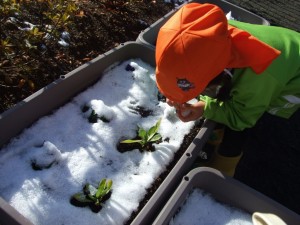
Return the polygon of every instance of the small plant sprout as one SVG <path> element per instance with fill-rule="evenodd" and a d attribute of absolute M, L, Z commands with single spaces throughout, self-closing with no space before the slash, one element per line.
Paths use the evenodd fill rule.
<path fill-rule="evenodd" d="M 139 127 L 138 134 L 138 139 L 129 139 L 121 141 L 120 143 L 124 144 L 128 144 L 137 143 L 141 145 L 141 149 L 143 150 L 147 150 L 151 149 L 152 143 L 159 141 L 162 137 L 161 136 L 158 132 L 159 127 L 161 122 L 161 119 L 159 119 L 155 125 L 151 127 L 148 131 L 144 129 L 141 127 Z"/>
<path fill-rule="evenodd" d="M 89 123 L 97 123 L 98 119 L 99 119 L 105 123 L 107 123 L 111 121 L 104 116 L 99 116 L 95 111 L 95 110 L 86 105 L 84 105 L 82 109 L 82 112 L 85 113 L 89 113 L 87 118 L 88 118 Z"/>
<path fill-rule="evenodd" d="M 72 205 L 76 206 L 81 207 L 89 206 L 92 211 L 96 213 L 100 211 L 104 202 L 109 198 L 111 194 L 113 181 L 109 179 L 102 179 L 99 183 L 98 187 L 96 188 L 92 185 L 88 183 L 83 187 L 83 191 L 75 194 L 72 196 L 70 201 Z"/>

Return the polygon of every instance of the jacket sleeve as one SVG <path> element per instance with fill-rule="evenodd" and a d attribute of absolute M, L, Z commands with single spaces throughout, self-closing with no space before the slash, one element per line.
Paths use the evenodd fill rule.
<path fill-rule="evenodd" d="M 261 116 L 267 109 L 273 99 L 278 97 L 282 89 L 282 85 L 274 78 L 266 72 L 259 75 L 255 74 L 251 69 L 236 69 L 234 74 L 233 83 L 233 87 L 231 91 L 231 98 L 224 102 L 219 102 L 215 99 L 205 96 L 201 96 L 201 100 L 207 102 L 204 111 L 204 117 L 225 125 L 234 130 L 240 131 L 253 126 Z"/>

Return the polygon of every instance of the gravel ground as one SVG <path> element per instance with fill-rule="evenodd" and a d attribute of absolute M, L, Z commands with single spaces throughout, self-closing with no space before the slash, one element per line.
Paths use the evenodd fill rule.
<path fill-rule="evenodd" d="M 270 25 L 275 25 L 284 27 L 292 29 L 300 33 L 300 0 L 268 0 L 264 1 L 258 0 L 226 0 L 232 3 L 243 8 L 252 12 L 268 20 L 272 24 Z"/>

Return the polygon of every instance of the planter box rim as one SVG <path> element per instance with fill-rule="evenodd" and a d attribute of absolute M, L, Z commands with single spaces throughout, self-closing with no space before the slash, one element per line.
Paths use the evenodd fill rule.
<path fill-rule="evenodd" d="M 182 205 L 190 192 L 195 188 L 201 189 L 209 193 L 219 201 L 241 209 L 251 214 L 255 212 L 266 212 L 275 214 L 284 220 L 288 224 L 297 224 L 300 220 L 300 215 L 290 210 L 284 206 L 246 185 L 234 179 L 223 174 L 219 171 L 215 169 L 207 167 L 201 167 L 191 170 L 182 180 L 182 181 L 164 207 L 156 218 L 153 224 L 157 225 L 168 224 L 171 219 L 180 206 Z"/>
<path fill-rule="evenodd" d="M 209 3 L 217 5 L 227 14 L 230 11 L 234 14 L 233 17 L 237 16 L 239 17 L 235 19 L 245 22 L 256 24 L 270 25 L 270 22 L 264 18 L 249 11 L 230 2 L 223 0 L 189 0 L 167 14 L 163 17 L 159 19 L 154 23 L 140 33 L 136 41 L 145 45 L 147 45 L 154 49 L 155 49 L 155 45 L 157 37 L 160 27 L 162 27 L 169 18 L 178 11 L 178 9 L 186 4 L 193 3 Z"/>

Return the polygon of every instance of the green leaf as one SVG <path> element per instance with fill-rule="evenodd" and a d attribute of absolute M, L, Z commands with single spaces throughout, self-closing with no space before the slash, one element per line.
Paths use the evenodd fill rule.
<path fill-rule="evenodd" d="M 41 33 L 37 27 L 34 27 L 32 31 L 33 35 L 38 36 L 38 35 L 42 35 L 43 33 L 42 31 Z"/>
<path fill-rule="evenodd" d="M 162 137 L 157 132 L 159 128 L 161 120 L 162 119 L 159 119 L 156 124 L 147 131 L 141 127 L 139 127 L 138 134 L 138 136 L 142 139 L 140 140 L 132 140 L 130 139 L 119 142 L 121 143 L 140 143 L 142 147 L 143 148 L 147 143 L 156 141 L 160 139 Z"/>
<path fill-rule="evenodd" d="M 148 132 L 149 136 L 149 137 L 154 135 L 156 132 L 156 126 L 154 126 L 150 128 Z"/>
<path fill-rule="evenodd" d="M 142 138 L 141 143 L 142 146 L 144 146 L 148 141 L 147 142 L 148 138 L 148 133 L 146 133 L 146 135 Z"/>
<path fill-rule="evenodd" d="M 112 180 L 108 179 L 106 182 L 103 194 L 103 196 L 109 193 L 111 189 L 113 183 Z"/>
<path fill-rule="evenodd" d="M 142 138 L 143 140 L 144 138 L 147 134 L 146 130 L 144 130 L 144 129 L 140 127 L 138 132 L 138 136 Z"/>
<path fill-rule="evenodd" d="M 108 180 L 107 181 L 107 189 L 110 191 L 112 187 L 113 183 L 114 182 L 110 179 Z"/>
<path fill-rule="evenodd" d="M 96 194 L 96 198 L 100 200 L 101 202 L 102 197 L 109 193 L 110 190 L 112 186 L 112 180 L 108 179 L 109 180 L 103 179 L 102 179 L 99 184 L 98 189 Z"/>
<path fill-rule="evenodd" d="M 102 179 L 99 184 L 98 187 L 97 191 L 95 195 L 95 196 L 97 199 L 103 196 L 103 194 L 105 189 L 106 183 L 106 179 Z"/>
<path fill-rule="evenodd" d="M 161 122 L 161 117 L 157 122 L 155 126 L 156 128 L 155 132 L 158 132 L 158 130 L 160 126 Z"/>
<path fill-rule="evenodd" d="M 147 141 L 151 141 L 151 140 L 155 134 L 156 134 L 158 130 L 160 125 L 161 119 L 159 119 L 157 123 L 152 127 L 149 129 L 148 133 L 148 137 Z"/>
<path fill-rule="evenodd" d="M 160 134 L 155 134 L 157 135 L 154 135 L 150 141 L 153 142 L 160 140 L 162 138 Z"/>
<path fill-rule="evenodd" d="M 63 14 L 62 18 L 62 22 L 63 20 L 64 22 L 68 20 L 70 16 L 67 14 Z"/>
<path fill-rule="evenodd" d="M 137 142 L 141 143 L 141 140 L 136 140 L 126 139 L 128 140 L 124 140 L 119 143 L 139 143 Z"/>

